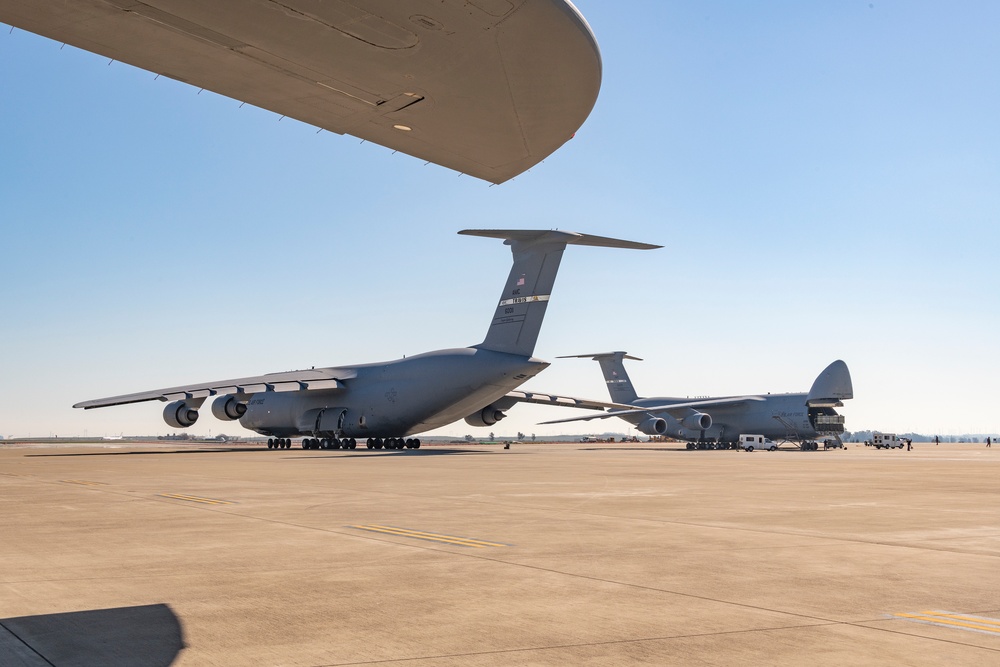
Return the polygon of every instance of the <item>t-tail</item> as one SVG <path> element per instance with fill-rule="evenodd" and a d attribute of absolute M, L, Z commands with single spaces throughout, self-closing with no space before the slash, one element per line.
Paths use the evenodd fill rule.
<path fill-rule="evenodd" d="M 512 248 L 513 264 L 485 340 L 475 347 L 483 349 L 532 357 L 564 249 L 568 244 L 636 249 L 653 249 L 661 246 L 564 231 L 548 230 L 461 230 L 460 234 L 503 239 Z"/>
<path fill-rule="evenodd" d="M 558 358 L 589 358 L 599 362 L 612 402 L 617 403 L 631 403 L 639 398 L 625 369 L 623 359 L 642 361 L 639 357 L 632 356 L 623 351 L 614 351 L 616 352 L 564 356 Z"/>

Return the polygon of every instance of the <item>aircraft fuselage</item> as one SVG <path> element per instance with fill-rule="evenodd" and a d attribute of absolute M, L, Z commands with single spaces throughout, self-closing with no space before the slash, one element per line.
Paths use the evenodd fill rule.
<path fill-rule="evenodd" d="M 735 442 L 741 433 L 759 434 L 777 441 L 787 438 L 810 440 L 829 435 L 832 430 L 818 431 L 814 420 L 818 414 L 837 415 L 833 408 L 811 409 L 807 406 L 807 393 L 785 393 L 760 396 L 765 400 L 758 402 L 713 406 L 709 411 L 712 418 L 712 426 L 703 432 L 684 427 L 679 420 L 665 412 L 654 413 L 656 417 L 664 418 L 668 427 L 664 435 L 686 440 L 717 440 L 723 442 Z M 663 406 L 672 403 L 685 403 L 693 400 L 689 398 L 654 397 L 637 399 L 631 403 L 636 406 Z M 639 413 L 621 417 L 636 425 L 647 419 L 647 415 Z"/>
<path fill-rule="evenodd" d="M 535 358 L 469 347 L 434 351 L 388 362 L 338 367 L 342 369 L 356 371 L 357 376 L 340 389 L 284 392 L 264 392 L 253 395 L 248 402 L 246 412 L 239 420 L 242 426 L 265 435 L 281 437 L 399 437 L 423 432 L 446 425 L 475 413 L 531 378 L 550 364 Z"/>

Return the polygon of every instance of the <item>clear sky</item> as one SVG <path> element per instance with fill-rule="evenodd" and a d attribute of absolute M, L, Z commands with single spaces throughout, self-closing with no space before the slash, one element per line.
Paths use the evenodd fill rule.
<path fill-rule="evenodd" d="M 624 349 L 646 360 L 629 366 L 639 394 L 689 396 L 808 390 L 815 376 L 834 358 L 847 361 L 857 396 L 843 408 L 848 428 L 950 434 L 1000 432 L 1000 4 L 993 2 L 614 2 L 578 0 L 601 48 L 605 73 L 597 107 L 573 140 L 528 173 L 497 187 L 358 140 L 325 132 L 141 70 L 3 26 L 0 44 L 0 435 L 167 434 L 159 402 L 91 411 L 70 409 L 79 400 L 194 382 L 308 367 L 368 362 L 481 342 L 508 270 L 511 254 L 499 241 L 455 235 L 466 227 L 556 228 L 663 244 L 653 252 L 571 247 L 567 250 L 535 355 L 555 363 L 525 388 L 602 399 L 607 395 L 596 363 L 556 356 Z M 624 422 L 535 426 L 571 412 L 520 405 L 494 431 L 544 434 L 626 428 Z M 192 433 L 240 433 L 205 411 Z M 485 435 L 461 421 L 437 433 Z"/>

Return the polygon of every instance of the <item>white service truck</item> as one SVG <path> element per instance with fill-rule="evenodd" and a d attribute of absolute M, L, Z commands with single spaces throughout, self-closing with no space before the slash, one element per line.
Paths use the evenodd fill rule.
<path fill-rule="evenodd" d="M 738 442 L 739 449 L 750 452 L 756 449 L 771 451 L 777 450 L 777 444 L 773 441 L 760 434 L 740 434 Z"/>
<path fill-rule="evenodd" d="M 871 445 L 878 449 L 885 448 L 903 448 L 904 441 L 898 438 L 896 434 L 890 433 L 873 432 L 872 437 Z"/>

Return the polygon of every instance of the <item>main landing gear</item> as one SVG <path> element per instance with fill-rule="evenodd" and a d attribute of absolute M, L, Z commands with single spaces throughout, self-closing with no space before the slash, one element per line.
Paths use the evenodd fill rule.
<path fill-rule="evenodd" d="M 357 443 L 354 438 L 343 438 L 345 439 L 331 438 L 316 439 L 314 438 L 304 438 L 302 441 L 302 449 L 356 449 Z"/>
<path fill-rule="evenodd" d="M 419 439 L 388 438 L 384 439 L 380 438 L 368 438 L 367 445 L 367 449 L 382 449 L 383 447 L 387 449 L 402 449 L 404 448 L 419 449 L 421 444 Z"/>
<path fill-rule="evenodd" d="M 324 449 L 337 449 L 352 450 L 357 448 L 357 440 L 353 438 L 325 438 L 321 439 L 311 438 L 302 438 L 301 445 L 303 450 Z M 421 444 L 419 439 L 387 438 L 367 438 L 367 449 L 419 449 Z M 291 439 L 285 438 L 269 438 L 267 442 L 268 449 L 289 449 L 292 445 Z"/>

